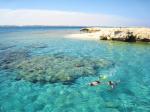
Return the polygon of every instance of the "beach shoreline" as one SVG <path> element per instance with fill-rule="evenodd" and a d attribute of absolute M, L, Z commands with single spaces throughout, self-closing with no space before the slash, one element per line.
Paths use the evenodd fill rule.
<path fill-rule="evenodd" d="M 65 38 L 77 39 L 82 40 L 99 40 L 99 32 L 95 33 L 97 32 L 91 33 L 86 33 L 81 32 L 77 33 L 74 33 L 65 35 Z"/>
<path fill-rule="evenodd" d="M 68 38 L 84 40 L 108 40 L 117 41 L 134 42 L 138 41 L 145 42 L 150 42 L 150 28 L 97 28 L 94 27 L 90 28 L 82 28 L 79 33 L 75 33 L 66 35 L 65 37 Z"/>

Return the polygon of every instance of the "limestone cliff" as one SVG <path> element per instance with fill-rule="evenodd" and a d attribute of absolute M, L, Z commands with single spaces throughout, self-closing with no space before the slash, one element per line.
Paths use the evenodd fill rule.
<path fill-rule="evenodd" d="M 132 42 L 141 41 L 146 42 L 150 42 L 150 28 L 96 28 L 92 27 L 94 28 L 84 28 L 80 30 L 85 32 L 86 31 L 88 33 L 92 33 L 92 35 L 98 35 L 100 40 L 114 40 L 119 41 Z"/>

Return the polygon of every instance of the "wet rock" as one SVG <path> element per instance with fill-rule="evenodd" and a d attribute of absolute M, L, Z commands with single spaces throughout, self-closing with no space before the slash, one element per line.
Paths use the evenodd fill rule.
<path fill-rule="evenodd" d="M 108 40 L 107 36 L 100 36 L 100 39 L 103 40 Z"/>
<path fill-rule="evenodd" d="M 100 29 L 95 27 L 90 27 L 92 28 L 83 28 L 79 31 L 88 32 L 89 33 L 96 32 L 100 31 Z"/>
<path fill-rule="evenodd" d="M 114 34 L 114 36 L 110 38 L 113 40 L 119 41 L 130 42 L 136 42 L 136 36 L 132 34 L 134 33 L 130 31 L 115 31 Z"/>
<path fill-rule="evenodd" d="M 131 42 L 136 42 L 136 37 L 137 36 L 133 35 L 133 32 L 126 30 L 127 31 L 115 30 L 117 31 L 113 30 L 115 31 L 111 31 L 108 33 L 103 33 L 105 34 L 102 33 L 100 37 L 101 40 L 113 40 L 118 41 Z"/>
<path fill-rule="evenodd" d="M 140 41 L 145 42 L 150 42 L 150 28 L 120 28 L 122 27 L 118 28 L 97 28 L 91 27 L 93 28 L 83 28 L 79 31 L 82 31 L 87 32 L 84 36 L 87 37 L 91 36 L 96 39 L 97 37 L 101 39 L 99 40 L 113 40 L 117 41 L 132 42 Z M 93 35 L 89 35 L 90 31 L 92 34 Z M 82 36 L 82 35 L 83 34 L 79 35 L 80 36 Z"/>
<path fill-rule="evenodd" d="M 146 38 L 142 38 L 144 39 L 138 39 L 138 41 L 146 42 L 150 42 L 150 39 Z"/>
<path fill-rule="evenodd" d="M 98 71 L 104 68 L 110 67 L 112 66 L 112 62 L 102 59 L 88 59 L 78 58 L 67 56 L 61 56 L 61 58 L 58 58 L 58 55 L 52 55 L 48 56 L 41 56 L 30 58 L 32 59 L 25 60 L 20 63 L 16 65 L 16 69 L 18 69 L 18 77 L 22 79 L 36 83 L 37 82 L 48 82 L 52 83 L 59 82 L 66 83 L 70 83 L 74 82 L 77 78 L 82 77 L 86 77 L 92 75 L 92 76 L 97 75 Z"/>

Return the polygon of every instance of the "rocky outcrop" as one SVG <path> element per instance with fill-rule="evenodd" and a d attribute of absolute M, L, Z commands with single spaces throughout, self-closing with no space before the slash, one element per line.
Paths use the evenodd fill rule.
<path fill-rule="evenodd" d="M 91 33 L 100 31 L 100 28 L 92 27 L 90 28 L 82 28 L 80 31 Z"/>
<path fill-rule="evenodd" d="M 99 28 L 99 32 L 97 29 L 97 32 L 94 34 L 93 32 L 92 35 L 99 36 L 100 40 L 113 40 L 117 41 L 132 42 L 140 41 L 145 42 L 150 42 L 150 28 Z M 80 29 L 83 30 L 87 30 L 88 33 L 94 31 L 94 28 L 89 28 L 91 29 L 86 28 L 84 29 Z"/>
<path fill-rule="evenodd" d="M 131 42 L 135 42 L 136 40 L 136 36 L 132 33 L 134 32 L 128 31 L 114 30 L 115 31 L 110 31 L 110 32 L 106 34 L 105 32 L 105 34 L 101 34 L 100 37 L 101 40 L 113 40 L 120 41 Z"/>

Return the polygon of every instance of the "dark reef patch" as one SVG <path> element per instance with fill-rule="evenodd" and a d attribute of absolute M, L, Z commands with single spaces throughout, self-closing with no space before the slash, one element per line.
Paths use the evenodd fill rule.
<path fill-rule="evenodd" d="M 16 45 L 6 45 L 0 44 L 0 50 L 6 50 L 10 48 L 16 47 Z"/>
<path fill-rule="evenodd" d="M 21 50 L 9 50 L 1 52 L 0 53 L 0 68 L 3 69 L 13 69 L 17 63 L 18 64 L 21 60 L 24 60 L 28 58 L 29 56 L 28 51 L 20 49 Z"/>
<path fill-rule="evenodd" d="M 34 83 L 38 82 L 47 83 L 47 82 L 52 83 L 60 82 L 65 84 L 74 82 L 77 78 L 82 77 L 93 76 L 98 75 L 98 72 L 103 69 L 106 68 L 112 67 L 113 65 L 114 64 L 110 61 L 102 59 L 98 59 L 82 58 L 71 57 L 71 56 L 58 55 L 54 54 L 56 55 L 40 56 L 33 57 L 30 59 L 26 59 L 15 66 L 18 71 L 17 79 L 23 79 Z"/>
<path fill-rule="evenodd" d="M 29 46 L 25 46 L 28 48 L 39 49 L 43 49 L 48 47 L 48 45 L 46 44 L 33 44 Z"/>

